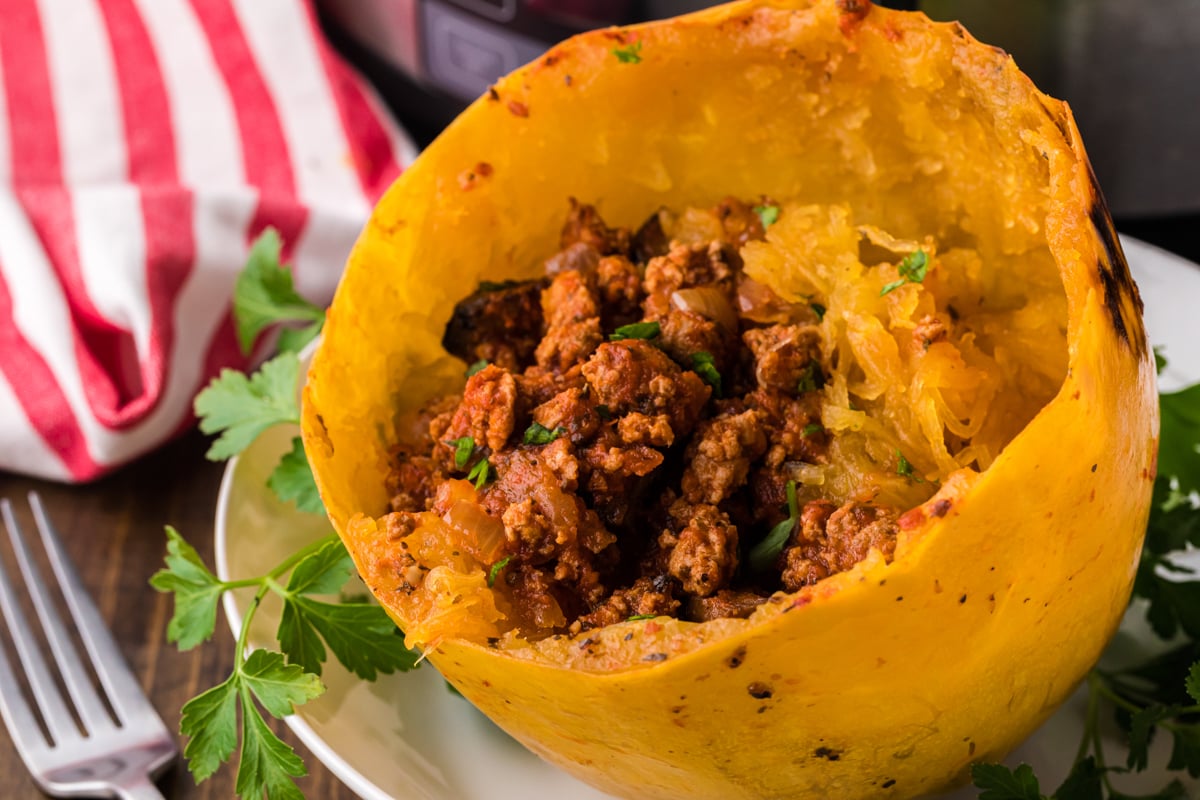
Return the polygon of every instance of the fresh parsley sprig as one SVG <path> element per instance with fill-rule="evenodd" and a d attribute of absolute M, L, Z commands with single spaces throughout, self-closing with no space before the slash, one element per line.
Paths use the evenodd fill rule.
<path fill-rule="evenodd" d="M 277 231 L 268 227 L 251 247 L 246 266 L 235 283 L 233 304 L 235 324 L 243 351 L 249 351 L 260 332 L 274 324 L 307 323 L 303 329 L 283 328 L 279 340 L 280 354 L 265 363 L 252 376 L 227 368 L 195 397 L 194 408 L 202 433 L 220 434 L 205 456 L 211 460 L 225 460 L 242 451 L 264 431 L 277 424 L 299 424 L 300 413 L 296 389 L 301 371 L 297 352 L 321 331 L 326 312 L 300 297 L 294 290 L 291 273 L 280 263 L 282 245 Z M 321 503 L 299 436 L 293 438 L 291 451 L 283 456 L 267 483 L 283 501 L 293 501 L 301 511 L 321 512 Z"/>
<path fill-rule="evenodd" d="M 236 789 L 242 797 L 292 798 L 301 796 L 291 779 L 305 774 L 303 763 L 266 725 L 259 707 L 280 719 L 325 691 L 320 679 L 327 647 L 342 664 L 364 680 L 374 680 L 378 673 L 412 669 L 417 660 L 384 610 L 371 602 L 330 603 L 313 596 L 337 594 L 354 569 L 349 554 L 336 536 L 330 535 L 300 550 L 262 576 L 223 582 L 207 568 L 196 552 L 173 528 L 168 527 L 167 565 L 153 576 L 150 584 L 159 591 L 174 594 L 175 611 L 168 625 L 167 640 L 188 651 L 213 636 L 219 599 L 227 590 L 255 588 L 255 596 L 243 619 L 238 638 L 233 669 L 228 679 L 183 705 L 180 732 L 189 739 L 184 752 L 197 783 L 206 779 L 230 758 L 239 741 L 239 716 L 241 752 Z M 273 594 L 284 603 L 277 636 L 282 652 L 260 650 L 247 653 L 250 624 L 265 598 Z"/>
<path fill-rule="evenodd" d="M 167 639 L 187 651 L 212 638 L 220 599 L 226 591 L 254 589 L 254 597 L 241 622 L 231 674 L 226 680 L 183 705 L 180 732 L 189 739 L 183 752 L 198 784 L 211 775 L 241 747 L 235 790 L 242 798 L 295 800 L 303 797 L 293 780 L 307 773 L 299 756 L 270 730 L 262 711 L 280 719 L 324 692 L 320 677 L 329 652 L 345 667 L 364 680 L 416 666 L 418 658 L 403 645 L 402 635 L 384 611 L 366 598 L 335 603 L 321 597 L 339 594 L 354 568 L 351 557 L 337 537 L 331 534 L 303 548 L 260 577 L 221 581 L 178 532 L 168 526 L 165 566 L 150 579 L 155 590 L 173 595 L 175 609 L 167 628 Z M 297 391 L 301 368 L 296 352 L 321 330 L 325 313 L 295 294 L 290 273 L 278 262 L 282 246 L 276 233 L 270 229 L 252 246 L 246 268 L 235 285 L 234 312 L 240 344 L 248 351 L 261 331 L 273 324 L 301 321 L 306 327 L 281 331 L 279 345 L 284 351 L 251 375 L 225 369 L 194 401 L 202 432 L 219 435 L 206 456 L 215 461 L 238 455 L 264 431 L 278 424 L 299 424 Z M 268 485 L 283 501 L 294 501 L 299 510 L 320 513 L 323 509 L 300 438 L 296 437 L 268 480 Z M 283 604 L 277 635 L 279 651 L 249 649 L 248 637 L 252 620 L 264 601 L 272 597 Z"/>

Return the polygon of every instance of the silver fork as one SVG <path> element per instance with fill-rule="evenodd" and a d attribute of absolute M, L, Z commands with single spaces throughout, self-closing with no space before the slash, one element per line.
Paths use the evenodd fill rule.
<path fill-rule="evenodd" d="M 163 799 L 151 780 L 178 755 L 175 741 L 141 689 L 70 562 L 38 496 L 30 492 L 29 499 L 40 536 L 65 601 L 115 719 L 93 685 L 27 547 L 9 500 L 0 500 L 0 513 L 10 538 L 17 563 L 69 698 L 63 697 L 39 649 L 34 631 L 22 612 L 12 580 L 0 564 L 0 606 L 48 737 L 42 731 L 2 648 L 0 652 L 0 710 L 17 749 L 39 787 L 56 797 L 115 797 L 127 800 Z M 71 702 L 83 732 L 66 705 Z"/>

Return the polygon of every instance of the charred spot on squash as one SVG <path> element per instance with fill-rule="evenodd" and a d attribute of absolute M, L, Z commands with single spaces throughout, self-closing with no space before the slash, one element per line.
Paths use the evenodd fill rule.
<path fill-rule="evenodd" d="M 746 649 L 743 645 L 736 650 L 726 660 L 726 665 L 731 669 L 735 669 L 741 666 L 745 659 L 746 653 Z"/>
<path fill-rule="evenodd" d="M 820 746 L 813 753 L 814 757 L 830 761 L 838 761 L 842 754 L 842 752 L 825 746 Z"/>
<path fill-rule="evenodd" d="M 769 699 L 773 696 L 773 689 L 771 685 L 764 682 L 757 681 L 750 683 L 747 687 L 747 692 L 753 698 L 762 700 Z"/>
<path fill-rule="evenodd" d="M 1090 212 L 1091 221 L 1103 249 L 1097 265 L 1097 270 L 1102 286 L 1104 304 L 1119 339 L 1132 349 L 1137 358 L 1146 358 L 1148 347 L 1142 316 L 1144 306 L 1138 290 L 1129 271 L 1128 264 L 1121 249 L 1106 203 L 1089 168 L 1095 196 Z"/>
<path fill-rule="evenodd" d="M 458 177 L 458 181 L 460 188 L 464 191 L 471 191 L 477 184 L 477 182 L 490 177 L 493 173 L 493 169 L 490 163 L 486 162 L 478 162 L 471 168 L 463 171 Z"/>

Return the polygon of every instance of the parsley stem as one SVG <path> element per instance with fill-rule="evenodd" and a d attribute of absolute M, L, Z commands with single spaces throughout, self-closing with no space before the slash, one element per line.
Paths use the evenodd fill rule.
<path fill-rule="evenodd" d="M 262 583 L 263 577 L 250 578 L 228 581 L 222 581 L 220 585 L 223 591 L 249 587 L 258 586 Z"/>
<path fill-rule="evenodd" d="M 223 584 L 225 589 L 241 588 L 252 586 L 259 586 L 251 603 L 244 614 L 236 646 L 235 659 L 235 673 L 240 670 L 245 660 L 251 622 L 266 595 L 273 590 L 282 596 L 286 596 L 286 590 L 274 580 L 289 571 L 307 557 L 336 538 L 336 534 L 330 534 L 297 551 L 268 573 L 260 577 L 227 582 Z"/>
<path fill-rule="evenodd" d="M 264 581 L 256 593 L 249 607 L 244 614 L 236 646 L 234 674 L 238 674 L 242 668 L 246 657 L 247 643 L 251 622 L 264 597 L 268 591 L 268 587 Z"/>
<path fill-rule="evenodd" d="M 1082 735 L 1073 763 L 1081 762 L 1087 755 L 1091 742 L 1091 735 L 1098 719 L 1099 701 L 1099 696 L 1095 683 L 1099 678 L 1094 671 L 1088 673 L 1086 680 L 1088 694 L 1083 737 Z"/>

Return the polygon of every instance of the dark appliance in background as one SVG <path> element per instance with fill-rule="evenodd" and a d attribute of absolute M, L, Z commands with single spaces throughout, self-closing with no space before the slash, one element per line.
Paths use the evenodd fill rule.
<path fill-rule="evenodd" d="M 933 19 L 959 20 L 981 40 L 1004 47 L 1045 92 L 1068 100 L 1074 110 L 1098 176 L 1121 229 L 1200 262 L 1200 0 L 885 0 L 881 5 L 926 11 Z M 334 45 L 365 73 L 418 143 L 424 145 L 496 78 L 537 57 L 553 43 L 584 30 L 676 15 L 715 4 L 704 0 L 316 0 L 321 19 Z"/>
<path fill-rule="evenodd" d="M 428 143 L 455 115 L 499 77 L 537 57 L 556 42 L 585 30 L 672 16 L 714 4 L 701 0 L 420 0 L 316 0 L 321 20 L 334 45 L 367 75 L 420 146 Z"/>

